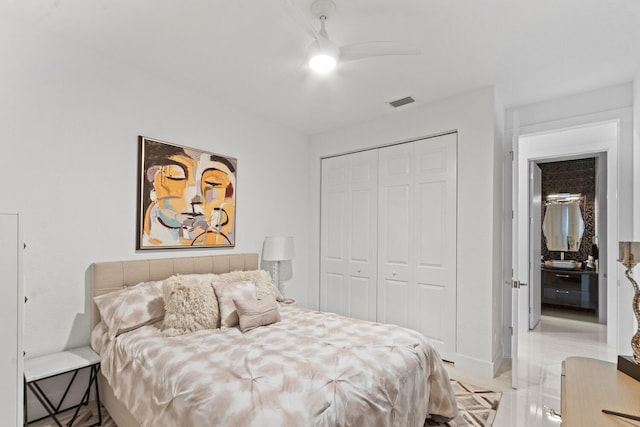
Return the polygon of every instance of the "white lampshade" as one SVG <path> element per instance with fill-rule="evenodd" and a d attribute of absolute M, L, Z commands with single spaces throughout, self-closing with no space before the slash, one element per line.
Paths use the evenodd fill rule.
<path fill-rule="evenodd" d="M 262 258 L 265 261 L 281 261 L 294 259 L 294 250 L 293 237 L 289 236 L 267 236 L 264 241 L 263 245 Z"/>
<path fill-rule="evenodd" d="M 631 269 L 640 262 L 640 242 L 630 242 L 619 242 L 619 257 L 618 261 L 625 265 L 629 269 Z"/>

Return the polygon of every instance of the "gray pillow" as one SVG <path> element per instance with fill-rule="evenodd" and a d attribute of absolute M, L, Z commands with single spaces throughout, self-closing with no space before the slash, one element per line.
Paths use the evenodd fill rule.
<path fill-rule="evenodd" d="M 244 281 L 242 282 L 234 282 L 230 283 L 216 282 L 212 284 L 218 302 L 220 317 L 220 325 L 222 329 L 233 327 L 239 324 L 238 316 L 234 302 L 235 299 L 256 299 L 256 286 L 251 281 Z"/>
<path fill-rule="evenodd" d="M 252 299 L 234 300 L 239 319 L 239 327 L 242 332 L 247 332 L 260 326 L 264 326 L 278 322 L 282 319 L 278 310 L 276 299 L 272 296 L 267 296 L 261 300 Z"/>

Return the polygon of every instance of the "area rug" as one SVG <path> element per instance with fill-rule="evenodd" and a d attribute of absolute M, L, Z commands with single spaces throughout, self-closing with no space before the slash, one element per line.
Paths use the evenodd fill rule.
<path fill-rule="evenodd" d="M 429 427 L 434 426 L 463 427 L 490 427 L 493 423 L 502 394 L 488 389 L 476 386 L 463 382 L 457 380 L 451 379 L 458 406 L 459 414 L 455 419 L 447 423 L 433 423 L 433 421 L 427 420 L 424 425 Z"/>
<path fill-rule="evenodd" d="M 97 423 L 98 419 L 97 409 L 95 401 L 91 401 L 87 406 L 81 407 L 73 425 L 75 427 L 84 427 L 93 426 Z M 102 422 L 101 427 L 118 427 L 117 425 L 109 415 L 103 406 L 101 406 Z M 43 420 L 32 423 L 30 422 L 29 427 L 56 427 L 61 424 L 56 424 L 54 420 L 48 418 Z M 71 409 L 57 416 L 60 422 L 65 427 L 72 419 L 75 410 Z"/>

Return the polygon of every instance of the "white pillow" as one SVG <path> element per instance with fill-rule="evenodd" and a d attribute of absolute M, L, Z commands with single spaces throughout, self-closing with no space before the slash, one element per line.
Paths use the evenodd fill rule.
<path fill-rule="evenodd" d="M 162 288 L 164 295 L 165 311 L 163 336 L 177 336 L 203 329 L 217 329 L 219 320 L 218 302 L 211 286 L 213 274 L 190 274 L 188 275 L 175 275 L 165 280 Z"/>
<path fill-rule="evenodd" d="M 234 271 L 227 273 L 217 275 L 215 281 L 229 283 L 235 282 L 250 281 L 256 285 L 257 299 L 262 299 L 268 295 L 272 295 L 280 302 L 284 301 L 284 298 L 276 286 L 272 283 L 270 275 L 267 271 L 261 270 L 249 270 L 247 271 Z"/>

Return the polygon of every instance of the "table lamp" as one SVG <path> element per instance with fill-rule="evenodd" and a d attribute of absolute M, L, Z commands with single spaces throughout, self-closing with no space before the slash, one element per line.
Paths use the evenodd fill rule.
<path fill-rule="evenodd" d="M 293 237 L 289 236 L 267 236 L 264 241 L 263 245 L 262 256 L 263 261 L 268 261 L 272 262 L 271 275 L 274 283 L 284 296 L 284 287 L 281 283 L 280 278 L 280 262 L 294 259 L 294 252 Z"/>
<path fill-rule="evenodd" d="M 631 340 L 631 345 L 634 356 L 618 356 L 618 360 L 617 369 L 639 381 L 640 381 L 640 290 L 637 283 L 632 277 L 632 270 L 640 261 L 640 242 L 619 242 L 619 260 L 626 268 L 625 275 L 632 284 L 634 289 L 634 294 L 632 306 L 638 325 L 638 329 Z"/>

